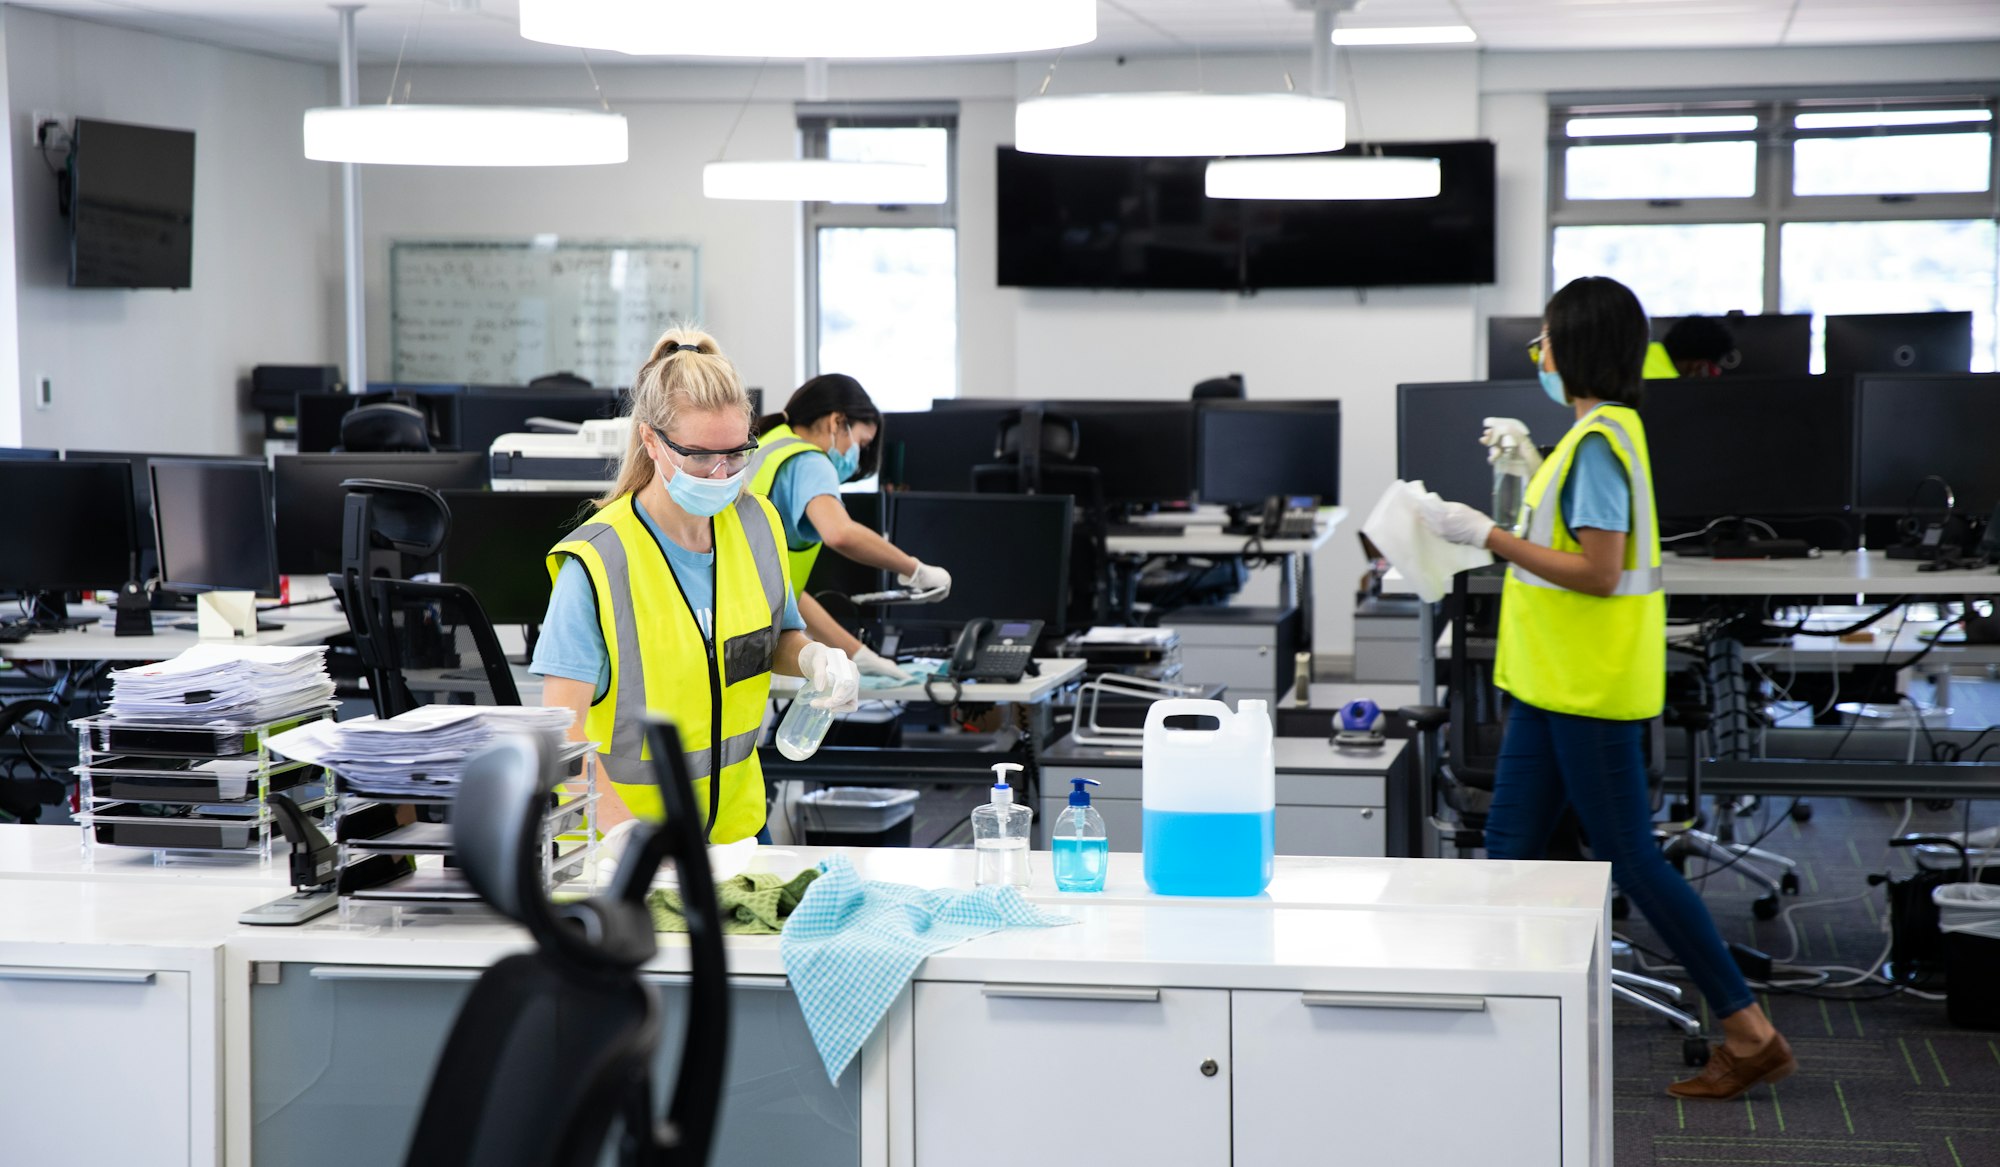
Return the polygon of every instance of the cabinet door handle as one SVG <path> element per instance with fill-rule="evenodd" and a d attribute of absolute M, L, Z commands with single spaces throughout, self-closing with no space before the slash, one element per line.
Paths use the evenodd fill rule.
<path fill-rule="evenodd" d="M 743 976 L 727 978 L 727 984 L 732 989 L 790 992 L 792 988 L 787 977 Z M 682 973 L 650 972 L 641 975 L 644 981 L 655 985 L 678 987 L 692 984 L 692 974 Z"/>
<path fill-rule="evenodd" d="M 1151 987 L 1017 984 L 983 984 L 982 995 L 991 998 L 1009 998 L 1151 1003 L 1160 1001 L 1160 989 Z"/>
<path fill-rule="evenodd" d="M 1301 994 L 1301 1003 L 1309 1007 L 1485 1012 L 1487 999 L 1480 996 L 1331 992 L 1306 992 Z"/>
<path fill-rule="evenodd" d="M 313 966 L 307 971 L 314 980 L 327 981 L 418 982 L 469 982 L 478 979 L 484 972 L 485 968 L 387 966 Z"/>
<path fill-rule="evenodd" d="M 132 970 L 16 967 L 0 968 L 0 981 L 43 981 L 72 983 L 149 984 L 154 982 L 157 974 L 153 971 Z"/>

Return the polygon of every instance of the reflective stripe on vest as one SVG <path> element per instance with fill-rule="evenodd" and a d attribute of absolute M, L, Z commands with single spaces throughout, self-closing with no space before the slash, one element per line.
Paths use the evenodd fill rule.
<path fill-rule="evenodd" d="M 808 452 L 824 453 L 818 446 L 798 436 L 789 425 L 780 425 L 765 433 L 760 440 L 760 447 L 752 456 L 748 469 L 747 490 L 767 498 L 771 496 L 779 470 L 793 458 Z M 795 595 L 806 586 L 823 545 L 820 541 L 810 542 L 796 548 L 787 542 L 791 585 Z"/>
<path fill-rule="evenodd" d="M 1613 720 L 1645 720 L 1658 715 L 1664 703 L 1665 603 L 1649 453 L 1637 412 L 1622 406 L 1601 406 L 1577 423 L 1545 462 L 1524 491 L 1526 540 L 1560 551 L 1579 554 L 1582 548 L 1562 516 L 1561 492 L 1583 439 L 1594 432 L 1606 436 L 1625 471 L 1631 490 L 1631 523 L 1623 569 L 1611 596 L 1599 596 L 1564 588 L 1511 564 L 1504 585 L 1495 682 L 1525 703 L 1555 712 Z"/>
<path fill-rule="evenodd" d="M 600 763 L 635 813 L 657 818 L 660 809 L 643 729 L 649 715 L 669 716 L 680 728 L 699 803 L 710 804 L 705 783 L 716 776 L 714 840 L 725 843 L 754 833 L 763 823 L 763 787 L 756 752 L 769 690 L 769 672 L 788 595 L 777 518 L 767 502 L 746 493 L 710 523 L 716 556 L 713 647 L 705 640 L 653 533 L 636 514 L 631 495 L 611 503 L 548 553 L 552 579 L 567 558 L 580 561 L 589 575 L 610 660 L 611 684 L 586 714 L 586 735 L 600 743 Z M 719 688 L 722 698 L 717 710 L 712 696 Z"/>

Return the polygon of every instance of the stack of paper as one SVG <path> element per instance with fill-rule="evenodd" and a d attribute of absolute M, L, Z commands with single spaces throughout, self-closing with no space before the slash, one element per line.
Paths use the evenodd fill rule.
<path fill-rule="evenodd" d="M 488 744 L 498 732 L 532 732 L 560 735 L 574 722 L 574 712 L 564 707 L 434 705 L 421 707 L 387 720 L 365 717 L 341 722 L 321 721 L 272 737 L 270 747 L 284 757 L 327 767 L 343 780 L 350 791 L 376 797 L 450 795 L 461 778 L 466 760 Z"/>
<path fill-rule="evenodd" d="M 116 718 L 181 723 L 267 724 L 331 704 L 335 690 L 325 665 L 325 646 L 273 647 L 199 644 L 166 661 L 113 672 L 109 713 Z"/>

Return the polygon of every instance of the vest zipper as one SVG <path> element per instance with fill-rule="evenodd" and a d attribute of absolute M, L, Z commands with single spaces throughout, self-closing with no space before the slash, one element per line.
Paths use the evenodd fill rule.
<path fill-rule="evenodd" d="M 718 816 L 719 792 L 724 770 L 723 746 L 722 686 L 714 635 L 705 638 L 711 697 L 711 770 L 707 827 L 704 837 L 712 841 L 712 833 Z M 718 580 L 716 623 L 719 624 L 719 611 L 720 597 Z"/>

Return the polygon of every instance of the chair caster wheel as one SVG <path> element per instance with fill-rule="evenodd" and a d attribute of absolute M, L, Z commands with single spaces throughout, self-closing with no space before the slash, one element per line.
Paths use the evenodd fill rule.
<path fill-rule="evenodd" d="M 1780 887 L 1783 894 L 1795 896 L 1800 895 L 1800 882 L 1795 872 L 1787 871 L 1781 876 Z"/>
<path fill-rule="evenodd" d="M 1677 799 L 1669 803 L 1667 813 L 1669 821 L 1677 823 L 1687 822 L 1693 817 L 1692 808 L 1687 801 Z"/>
<path fill-rule="evenodd" d="M 1710 1045 L 1703 1037 L 1684 1037 L 1682 1054 L 1684 1062 L 1689 1067 L 1704 1067 L 1710 1059 Z"/>
<path fill-rule="evenodd" d="M 1615 895 L 1611 901 L 1610 908 L 1612 919 L 1623 920 L 1630 917 L 1631 909 L 1628 898 L 1623 895 Z"/>
<path fill-rule="evenodd" d="M 1767 895 L 1752 902 L 1753 915 L 1759 920 L 1767 921 L 1775 918 L 1779 912 L 1779 901 L 1775 895 Z"/>
<path fill-rule="evenodd" d="M 1789 812 L 1791 818 L 1794 822 L 1801 823 L 1809 822 L 1813 814 L 1813 808 L 1809 802 L 1799 801 Z"/>

